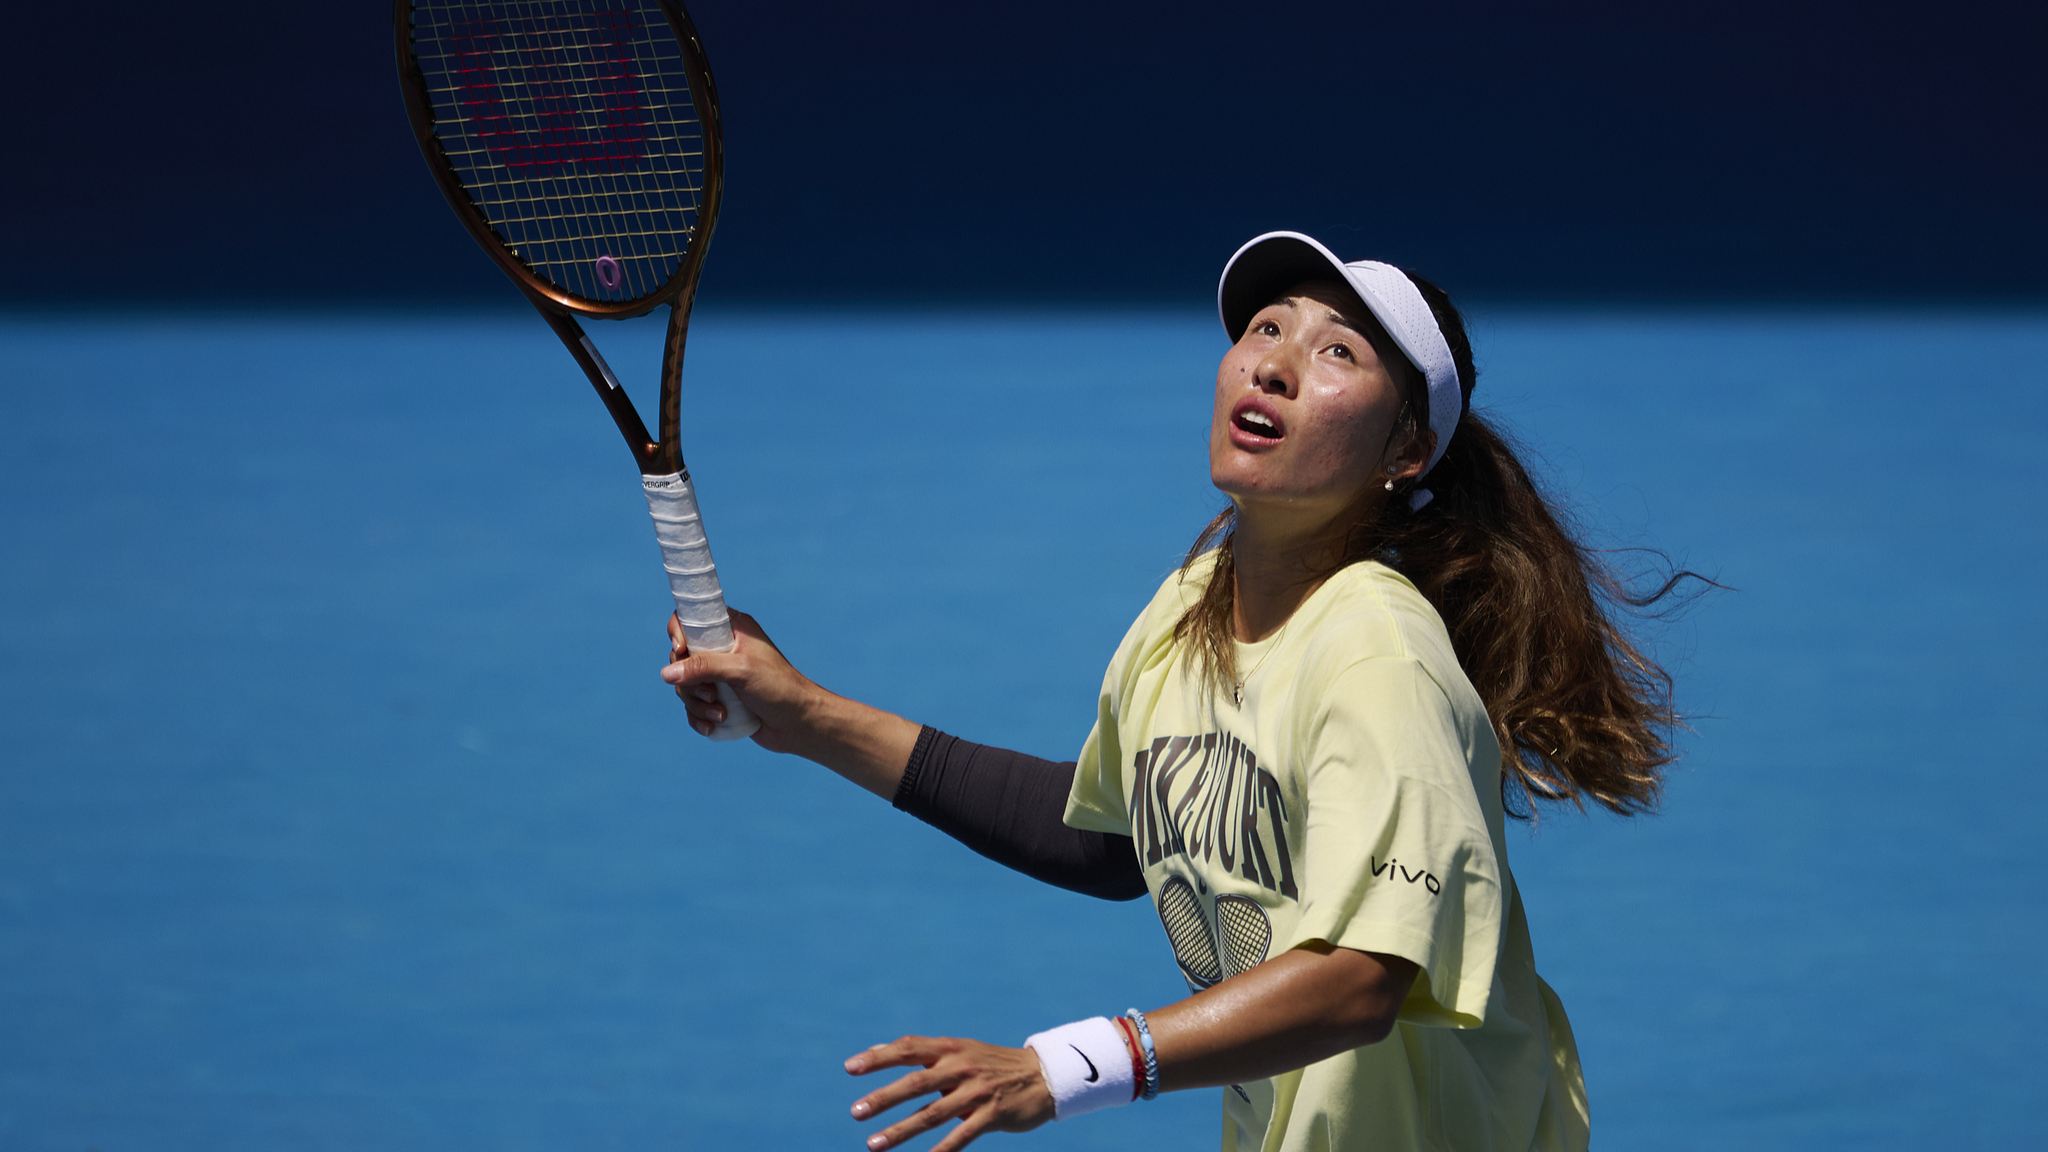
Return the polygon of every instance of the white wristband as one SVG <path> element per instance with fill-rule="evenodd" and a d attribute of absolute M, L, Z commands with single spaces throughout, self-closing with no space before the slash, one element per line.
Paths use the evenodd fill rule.
<path fill-rule="evenodd" d="M 1097 1017 L 1061 1026 L 1029 1037 L 1024 1044 L 1036 1051 L 1056 1108 L 1056 1118 L 1060 1120 L 1132 1102 L 1135 1087 L 1130 1050 L 1116 1026 L 1107 1017 Z"/>

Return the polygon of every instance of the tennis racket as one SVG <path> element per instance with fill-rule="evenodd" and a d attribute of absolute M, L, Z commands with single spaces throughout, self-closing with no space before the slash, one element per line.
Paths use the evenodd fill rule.
<path fill-rule="evenodd" d="M 413 129 L 434 176 L 464 225 L 546 319 L 602 399 L 637 463 L 682 628 L 692 650 L 730 651 L 736 642 L 679 440 L 679 384 L 691 307 L 722 191 L 722 156 L 715 88 L 701 44 L 686 11 L 674 0 L 525 0 L 509 3 L 396 0 L 394 14 L 401 87 Z M 577 318 L 627 319 L 669 306 L 656 437 L 650 432 Z M 726 741 L 750 735 L 759 726 L 727 685 L 717 686 L 729 718 L 709 735 Z"/>

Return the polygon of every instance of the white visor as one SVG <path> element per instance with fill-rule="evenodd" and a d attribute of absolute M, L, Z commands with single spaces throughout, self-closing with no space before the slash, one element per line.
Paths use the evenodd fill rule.
<path fill-rule="evenodd" d="M 1260 235 L 1241 247 L 1228 262 L 1218 285 L 1218 312 L 1231 341 L 1240 338 L 1258 310 L 1273 302 L 1283 292 L 1306 281 L 1339 276 L 1356 294 L 1427 381 L 1428 426 L 1435 436 L 1434 450 L 1424 473 L 1435 467 L 1445 453 L 1463 412 L 1463 396 L 1451 350 L 1430 308 L 1412 281 L 1397 268 L 1377 261 L 1343 262 L 1319 242 L 1299 232 L 1277 231 Z"/>

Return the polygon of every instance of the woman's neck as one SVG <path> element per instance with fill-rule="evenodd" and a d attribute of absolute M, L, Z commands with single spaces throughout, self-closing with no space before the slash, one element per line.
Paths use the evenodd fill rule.
<path fill-rule="evenodd" d="M 1306 521 L 1278 510 L 1257 509 L 1240 503 L 1231 543 L 1234 576 L 1233 633 L 1239 642 L 1255 642 L 1274 634 L 1330 575 L 1352 525 L 1359 522 L 1358 509 L 1325 519 Z"/>

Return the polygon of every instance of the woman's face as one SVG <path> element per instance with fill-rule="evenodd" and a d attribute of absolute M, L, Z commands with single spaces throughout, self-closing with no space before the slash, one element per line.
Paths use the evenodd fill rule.
<path fill-rule="evenodd" d="M 1390 479 L 1414 475 L 1423 463 L 1413 437 L 1408 444 L 1388 445 L 1401 405 L 1396 384 L 1362 331 L 1369 321 L 1349 319 L 1344 312 L 1359 308 L 1354 296 L 1333 281 L 1301 284 L 1254 316 L 1240 340 L 1225 354 L 1218 372 L 1210 445 L 1211 481 L 1245 512 L 1263 509 L 1325 522 L 1342 514 Z"/>

